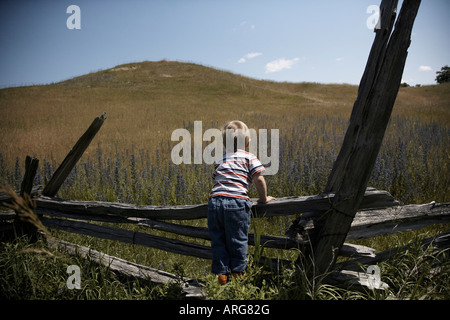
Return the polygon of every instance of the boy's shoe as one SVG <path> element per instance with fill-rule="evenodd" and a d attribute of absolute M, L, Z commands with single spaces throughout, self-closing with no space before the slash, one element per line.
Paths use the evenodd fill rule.
<path fill-rule="evenodd" d="M 218 283 L 221 285 L 223 285 L 227 283 L 228 277 L 226 274 L 220 274 L 222 275 L 218 275 Z"/>

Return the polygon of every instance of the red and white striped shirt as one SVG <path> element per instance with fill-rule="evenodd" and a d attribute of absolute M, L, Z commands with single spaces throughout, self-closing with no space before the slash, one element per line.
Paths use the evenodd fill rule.
<path fill-rule="evenodd" d="M 257 157 L 250 153 L 239 149 L 235 152 L 224 155 L 221 159 L 216 162 L 214 174 L 213 172 L 214 185 L 211 192 L 210 197 L 221 196 L 249 199 L 248 195 L 250 186 L 252 182 L 254 175 L 258 173 L 262 173 L 265 169 Z"/>

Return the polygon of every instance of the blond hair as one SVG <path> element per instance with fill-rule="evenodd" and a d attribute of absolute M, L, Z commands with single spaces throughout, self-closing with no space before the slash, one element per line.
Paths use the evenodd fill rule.
<path fill-rule="evenodd" d="M 230 121 L 224 124 L 221 129 L 223 139 L 223 143 L 226 148 L 227 152 L 231 152 L 231 146 L 227 146 L 227 135 L 229 142 L 233 141 L 233 151 L 235 151 L 239 148 L 240 149 L 244 149 L 249 144 L 250 140 L 250 134 L 249 130 L 247 126 L 244 122 L 237 120 L 233 120 L 235 121 Z"/>

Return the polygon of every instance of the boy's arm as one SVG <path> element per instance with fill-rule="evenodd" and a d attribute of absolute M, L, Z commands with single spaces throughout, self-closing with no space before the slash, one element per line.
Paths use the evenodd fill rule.
<path fill-rule="evenodd" d="M 267 203 L 273 200 L 275 200 L 275 198 L 270 196 L 267 196 L 267 188 L 265 180 L 263 175 L 259 173 L 258 172 L 253 178 L 255 186 L 259 195 L 259 199 L 256 201 L 259 203 Z"/>

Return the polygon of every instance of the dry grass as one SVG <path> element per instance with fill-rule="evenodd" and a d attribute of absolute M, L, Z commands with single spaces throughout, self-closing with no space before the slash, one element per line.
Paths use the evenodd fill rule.
<path fill-rule="evenodd" d="M 11 167 L 17 158 L 21 160 L 28 154 L 41 159 L 54 159 L 59 163 L 96 116 L 106 111 L 108 118 L 92 144 L 85 153 L 85 157 L 94 157 L 99 144 L 104 154 L 115 154 L 128 150 L 149 150 L 152 157 L 157 147 L 164 151 L 163 158 L 168 160 L 171 143 L 170 136 L 173 130 L 191 125 L 195 120 L 203 120 L 203 131 L 232 119 L 241 119 L 253 128 L 279 128 L 281 134 L 289 133 L 296 120 L 313 116 L 317 118 L 327 117 L 326 127 L 333 126 L 332 119 L 348 119 L 357 93 L 357 86 L 332 84 L 302 83 L 281 83 L 256 80 L 199 65 L 187 63 L 162 61 L 127 64 L 111 69 L 89 74 L 52 85 L 0 89 L 0 151 L 3 155 L 4 164 Z M 450 84 L 415 88 L 401 88 L 392 114 L 427 122 L 435 121 L 448 126 L 450 119 L 448 104 L 450 100 Z M 331 141 L 318 141 L 317 144 L 329 144 Z M 296 140 L 300 137 L 288 137 Z"/>
<path fill-rule="evenodd" d="M 9 203 L 2 203 L 2 205 L 11 209 L 15 211 L 19 219 L 24 222 L 32 225 L 38 229 L 47 238 L 51 237 L 49 232 L 45 226 L 44 226 L 34 210 L 36 206 L 35 202 L 27 193 L 23 196 L 17 195 L 14 190 L 8 187 L 0 187 L 0 192 L 10 196 L 12 201 Z"/>
<path fill-rule="evenodd" d="M 129 148 L 134 144 L 138 149 L 154 150 L 160 143 L 170 143 L 170 135 L 173 130 L 195 120 L 202 120 L 205 125 L 220 124 L 232 118 L 238 118 L 248 122 L 253 127 L 280 128 L 283 116 L 294 117 L 311 114 L 348 114 L 356 94 L 356 87 L 344 85 L 296 84 L 259 81 L 197 65 L 174 62 L 146 62 L 138 64 L 126 65 L 117 71 L 106 70 L 76 78 L 58 84 L 6 89 L 0 90 L 0 149 L 9 165 L 18 157 L 22 159 L 26 154 L 35 153 L 38 158 L 51 158 L 62 159 L 94 118 L 105 111 L 109 117 L 96 139 L 106 153 Z M 260 114 L 267 119 L 262 123 L 255 123 L 254 118 Z M 91 147 L 86 154 L 93 152 Z"/>

